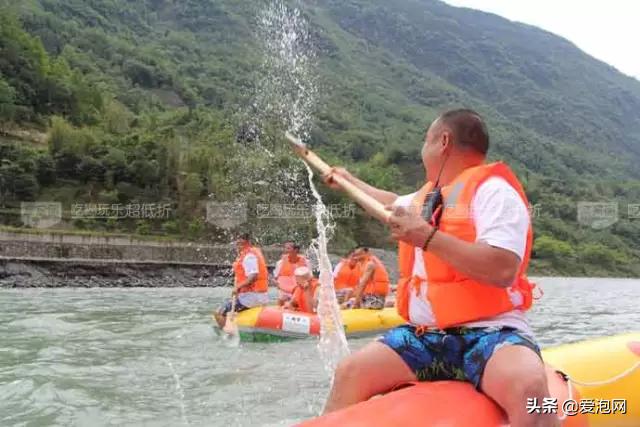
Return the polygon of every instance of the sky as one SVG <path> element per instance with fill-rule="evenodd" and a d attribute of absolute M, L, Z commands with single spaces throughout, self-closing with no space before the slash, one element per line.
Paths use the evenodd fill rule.
<path fill-rule="evenodd" d="M 623 73 L 640 79 L 640 1 L 634 0 L 468 0 L 443 0 L 448 4 L 482 10 L 502 16 L 510 20 L 533 25 L 566 38 L 588 54 L 613 66 Z"/>

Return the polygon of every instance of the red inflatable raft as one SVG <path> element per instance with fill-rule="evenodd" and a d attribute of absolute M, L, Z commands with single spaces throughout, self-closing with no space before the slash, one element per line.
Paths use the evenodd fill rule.
<path fill-rule="evenodd" d="M 298 426 L 311 427 L 391 427 L 396 426 L 409 427 L 426 426 L 449 427 L 488 427 L 509 426 L 504 413 L 491 399 L 474 389 L 472 385 L 458 381 L 439 381 L 436 382 L 413 383 L 404 388 L 330 414 L 304 422 Z M 562 416 L 562 405 L 569 397 L 569 388 L 563 378 L 548 366 L 547 373 L 551 395 L 557 399 L 558 416 Z M 566 417 L 561 426 L 565 427 L 585 427 L 589 425 L 585 415 L 580 414 Z M 578 402 L 580 398 L 576 389 L 572 388 L 571 399 Z"/>
<path fill-rule="evenodd" d="M 551 394 L 556 400 L 550 405 L 536 402 L 541 408 L 556 409 L 559 418 L 566 414 L 562 423 L 562 427 L 640 427 L 640 332 L 632 332 L 618 335 L 592 339 L 543 349 L 543 357 L 547 364 L 547 377 Z M 496 427 L 509 425 L 503 412 L 492 400 L 477 391 L 468 383 L 448 381 L 419 383 L 318 418 L 298 424 L 307 427 L 385 427 L 389 426 L 414 427 Z M 573 378 L 571 390 L 563 377 L 552 367 L 556 367 Z"/>

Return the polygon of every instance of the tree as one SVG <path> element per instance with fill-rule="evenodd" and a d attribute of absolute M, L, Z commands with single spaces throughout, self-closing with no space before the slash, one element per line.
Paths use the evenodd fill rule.
<path fill-rule="evenodd" d="M 81 157 L 76 167 L 77 169 L 77 177 L 81 179 L 85 183 L 90 182 L 103 182 L 104 177 L 105 173 L 105 168 L 101 161 L 94 158 L 86 155 Z"/>
<path fill-rule="evenodd" d="M 187 233 L 190 221 L 199 214 L 198 202 L 206 195 L 218 201 L 246 199 L 250 203 L 312 203 L 305 169 L 282 140 L 283 126 L 298 117 L 311 132 L 308 142 L 329 164 L 342 165 L 375 186 L 401 193 L 413 191 L 425 179 L 420 154 L 427 124 L 445 109 L 467 105 L 477 110 L 486 118 L 491 136 L 490 160 L 505 160 L 522 180 L 538 215 L 534 218 L 536 267 L 586 274 L 632 274 L 640 239 L 639 222 L 627 216 L 608 229 L 597 232 L 577 224 L 576 202 L 616 199 L 622 211 L 640 199 L 640 120 L 640 87 L 637 82 L 601 65 L 561 40 L 531 29 L 473 13 L 463 14 L 440 2 L 330 1 L 309 9 L 308 2 L 297 2 L 310 27 L 309 50 L 319 54 L 301 81 L 287 81 L 289 69 L 279 73 L 261 66 L 281 53 L 265 57 L 264 39 L 255 23 L 255 4 L 230 0 L 61 1 L 51 0 L 23 2 L 0 0 L 0 122 L 7 121 L 23 135 L 29 135 L 32 127 L 49 128 L 49 153 L 23 148 L 32 144 L 0 142 L 1 197 L 13 204 L 17 195 L 39 198 L 40 192 L 72 198 L 79 194 L 87 202 L 139 203 L 143 201 L 178 200 L 177 233 Z M 391 248 L 383 226 L 365 217 L 337 219 L 333 244 L 344 247 L 360 241 Z M 313 222 L 257 223 L 262 237 L 313 236 Z M 317 83 L 316 90 L 299 90 L 303 104 L 282 102 L 307 77 Z M 342 194 L 318 186 L 325 204 L 351 203 Z M 306 100 L 317 101 L 308 111 Z M 206 233 L 195 224 L 193 233 Z M 585 72 L 576 76 L 576 65 Z M 489 40 L 476 35 L 493 34 Z"/>
<path fill-rule="evenodd" d="M 543 235 L 535 239 L 534 246 L 535 258 L 547 259 L 551 260 L 553 264 L 558 265 L 569 262 L 575 255 L 575 251 L 569 243 L 558 240 L 550 236 Z"/>
<path fill-rule="evenodd" d="M 158 183 L 160 175 L 160 171 L 158 163 L 155 159 L 148 160 L 144 158 L 138 157 L 129 165 L 129 172 L 133 177 L 135 183 L 141 187 L 151 187 Z"/>
<path fill-rule="evenodd" d="M 14 116 L 15 110 L 14 101 L 15 103 L 15 91 L 12 86 L 10 86 L 8 82 L 3 79 L 0 74 L 0 126 L 3 122 L 7 122 L 12 120 Z"/>
<path fill-rule="evenodd" d="M 36 172 L 37 170 L 37 179 L 40 186 L 49 186 L 55 184 L 56 180 L 56 172 L 55 163 L 52 157 L 47 153 L 41 155 L 37 157 Z"/>
<path fill-rule="evenodd" d="M 131 175 L 127 167 L 127 160 L 125 151 L 121 149 L 109 146 L 107 154 L 103 158 L 103 163 L 111 178 L 111 185 L 115 185 L 118 181 L 127 180 Z"/>
<path fill-rule="evenodd" d="M 32 174 L 27 172 L 17 164 L 7 159 L 3 159 L 0 164 L 0 207 L 10 201 L 31 201 L 35 199 L 39 188 L 36 178 Z"/>
<path fill-rule="evenodd" d="M 131 122 L 134 118 L 134 116 L 126 107 L 116 100 L 110 100 L 107 104 L 104 110 L 103 117 L 104 128 L 110 133 L 117 135 L 124 135 L 129 131 Z"/>
<path fill-rule="evenodd" d="M 597 243 L 586 243 L 579 246 L 579 256 L 582 261 L 586 263 L 607 268 L 613 268 L 618 264 L 627 264 L 629 261 L 628 257 L 623 253 L 619 251 Z"/>
<path fill-rule="evenodd" d="M 202 182 L 199 174 L 195 173 L 190 173 L 185 176 L 183 189 L 182 192 L 186 199 L 186 200 L 193 201 L 197 200 L 200 196 L 202 192 L 203 188 Z"/>
<path fill-rule="evenodd" d="M 130 59 L 125 63 L 123 67 L 125 75 L 131 79 L 132 83 L 139 85 L 145 88 L 149 88 L 156 87 L 157 83 L 152 68 L 134 59 Z"/>

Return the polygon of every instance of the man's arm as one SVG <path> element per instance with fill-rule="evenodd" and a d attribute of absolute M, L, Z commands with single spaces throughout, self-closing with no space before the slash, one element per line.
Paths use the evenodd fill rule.
<path fill-rule="evenodd" d="M 298 309 L 298 305 L 296 301 L 297 297 L 295 293 L 299 291 L 297 289 L 293 294 L 291 299 L 285 303 L 289 306 L 287 308 L 291 310 L 296 310 Z"/>
<path fill-rule="evenodd" d="M 295 309 L 294 302 L 293 300 L 288 300 L 283 306 L 284 309 L 293 310 Z"/>
<path fill-rule="evenodd" d="M 282 259 L 281 259 L 277 261 L 271 276 L 270 279 L 271 284 L 276 287 L 278 286 L 278 282 L 277 280 L 280 273 L 282 263 Z"/>
<path fill-rule="evenodd" d="M 483 242 L 467 242 L 445 233 L 437 232 L 428 246 L 428 251 L 448 263 L 456 270 L 480 282 L 489 284 L 499 287 L 507 287 L 513 284 L 521 262 L 516 254 L 508 250 L 491 246 Z M 427 224 L 429 228 L 433 227 Z"/>
<path fill-rule="evenodd" d="M 237 292 L 238 291 L 243 288 L 248 287 L 249 287 L 254 283 L 258 276 L 258 275 L 259 274 L 255 273 L 253 274 L 248 275 L 248 277 L 242 282 L 237 284 L 235 288 Z"/>
<path fill-rule="evenodd" d="M 312 290 L 311 286 L 307 286 L 304 290 L 305 298 L 311 312 L 315 312 L 314 307 L 315 306 L 314 299 L 314 293 Z"/>
<path fill-rule="evenodd" d="M 467 242 L 442 232 L 437 232 L 426 249 L 448 263 L 458 271 L 478 281 L 500 287 L 509 287 L 515 279 L 525 253 L 527 236 L 530 222 L 530 218 L 526 205 L 514 189 L 502 178 L 492 177 L 478 188 L 471 205 L 471 211 L 476 229 L 476 242 Z M 422 247 L 433 228 L 421 218 L 410 212 L 408 216 L 396 215 L 393 221 L 403 223 L 400 227 L 395 226 L 394 235 L 404 235 L 401 239 L 411 241 L 414 246 Z"/>
<path fill-rule="evenodd" d="M 512 284 L 518 271 L 520 260 L 516 254 L 508 250 L 491 246 L 483 242 L 468 242 L 440 231 L 436 231 L 428 246 L 428 251 L 449 264 L 456 270 L 477 281 L 500 287 L 507 287 Z M 417 247 L 423 247 L 428 237 L 432 233 L 434 228 L 416 214 L 399 207 L 396 207 L 390 221 L 393 237 L 398 240 L 402 240 Z"/>
<path fill-rule="evenodd" d="M 338 189 L 340 188 L 332 181 L 331 177 L 334 175 L 339 175 L 353 184 L 358 188 L 384 205 L 391 205 L 398 197 L 398 195 L 392 192 L 376 188 L 359 179 L 343 168 L 333 168 L 331 173 L 325 177 L 325 181 L 331 188 Z"/>
<path fill-rule="evenodd" d="M 362 297 L 363 292 L 366 285 L 373 275 L 375 270 L 375 264 L 372 262 L 368 262 L 365 271 L 362 275 L 356 288 L 354 293 L 355 299 L 355 307 L 359 307 L 360 303 L 361 303 Z"/>

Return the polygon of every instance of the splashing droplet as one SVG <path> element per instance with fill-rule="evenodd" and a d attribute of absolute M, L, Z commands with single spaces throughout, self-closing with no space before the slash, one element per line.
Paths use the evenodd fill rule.
<path fill-rule="evenodd" d="M 277 1 L 268 6 L 258 15 L 258 36 L 263 48 L 264 56 L 261 77 L 258 81 L 255 100 L 252 104 L 252 120 L 258 123 L 258 129 L 274 119 L 284 129 L 299 137 L 303 141 L 309 141 L 313 114 L 317 98 L 317 75 L 314 71 L 315 61 L 314 51 L 311 46 L 307 22 L 298 9 L 290 9 L 283 2 Z M 333 231 L 334 226 L 329 213 L 313 183 L 313 173 L 307 164 L 308 182 L 314 199 L 313 214 L 317 230 L 317 236 L 313 241 L 310 249 L 320 271 L 320 288 L 317 312 L 321 320 L 321 336 L 318 344 L 318 348 L 328 374 L 332 377 L 337 365 L 342 358 L 350 353 L 333 284 L 332 268 L 327 249 L 327 244 Z M 284 171 L 279 175 L 283 182 L 294 184 L 300 179 L 300 171 L 293 169 Z M 299 196 L 292 192 L 292 198 Z M 259 135 L 255 140 L 260 142 Z"/>

